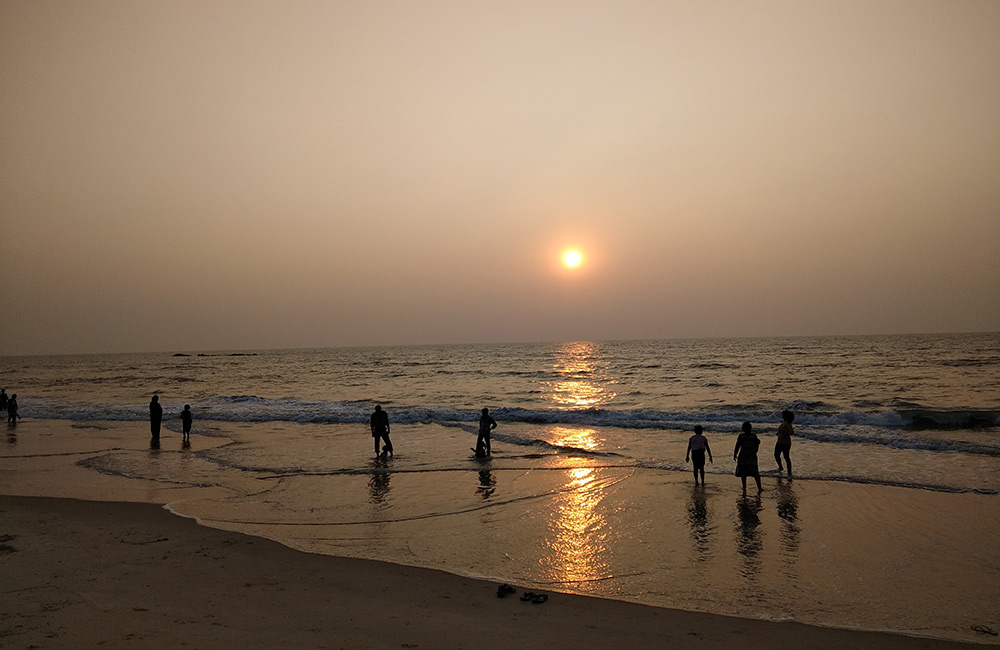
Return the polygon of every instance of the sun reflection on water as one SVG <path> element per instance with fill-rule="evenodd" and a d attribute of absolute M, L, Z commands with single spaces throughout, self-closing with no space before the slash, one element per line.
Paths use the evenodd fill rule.
<path fill-rule="evenodd" d="M 549 553 L 543 562 L 550 564 L 549 575 L 553 582 L 568 584 L 601 580 L 611 576 L 609 560 L 609 527 L 603 503 L 609 487 L 620 478 L 615 472 L 593 467 L 575 467 L 567 470 L 565 483 L 556 493 L 549 528 L 552 534 L 548 541 Z M 615 400 L 616 380 L 609 375 L 599 344 L 590 342 L 573 342 L 560 345 L 555 352 L 552 365 L 553 379 L 542 384 L 543 391 L 556 408 L 567 410 L 598 408 Z M 596 428 L 558 426 L 549 429 L 549 440 L 554 446 L 600 452 L 605 441 Z"/>
<path fill-rule="evenodd" d="M 591 342 L 572 342 L 561 344 L 556 351 L 553 367 L 554 379 L 546 384 L 550 398 L 559 407 L 568 409 L 579 408 L 593 408 L 612 402 L 617 395 L 613 389 L 615 382 L 606 375 L 606 362 L 600 354 L 599 344 Z"/>
<path fill-rule="evenodd" d="M 549 551 L 547 561 L 550 565 L 550 577 L 555 582 L 566 584 L 598 580 L 609 576 L 609 566 L 607 560 L 607 522 L 602 503 L 609 485 L 615 481 L 602 468 L 576 467 L 566 471 L 566 481 L 556 494 L 549 526 L 552 535 L 548 541 Z M 558 445 L 590 450 L 601 446 L 595 429 L 558 427 L 552 430 L 553 442 Z"/>
<path fill-rule="evenodd" d="M 554 508 L 555 516 L 551 526 L 555 535 L 551 543 L 554 576 L 558 582 L 567 583 L 593 581 L 607 576 L 608 566 L 604 559 L 606 552 L 606 519 L 600 506 L 603 498 L 605 485 L 598 477 L 597 470 L 590 468 L 569 469 L 567 487 L 559 496 Z"/>
<path fill-rule="evenodd" d="M 548 430 L 553 444 L 562 447 L 569 447 L 591 451 L 599 449 L 602 441 L 599 437 L 597 430 L 590 428 L 574 428 L 562 426 L 553 426 Z"/>

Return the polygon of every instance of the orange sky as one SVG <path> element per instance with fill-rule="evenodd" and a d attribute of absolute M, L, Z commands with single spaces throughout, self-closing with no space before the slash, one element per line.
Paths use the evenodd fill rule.
<path fill-rule="evenodd" d="M 0 354 L 272 348 L 425 343 L 976 331 L 1000 331 L 1000 2 L 937 2 L 389 2 L 115 1 L 86 3 L 4 0 L 0 16 Z M 582 251 L 585 262 L 570 272 L 560 261 L 569 246 Z"/>

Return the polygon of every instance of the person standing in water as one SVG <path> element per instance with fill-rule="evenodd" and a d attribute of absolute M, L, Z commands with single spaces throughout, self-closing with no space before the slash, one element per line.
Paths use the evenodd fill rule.
<path fill-rule="evenodd" d="M 735 474 L 741 478 L 743 492 L 746 496 L 746 484 L 748 476 L 755 477 L 758 492 L 762 492 L 762 488 L 758 465 L 757 454 L 760 443 L 759 439 L 752 431 L 752 426 L 750 422 L 744 422 L 742 426 L 743 433 L 738 436 L 733 454 L 734 459 L 737 463 Z"/>
<path fill-rule="evenodd" d="M 376 405 L 375 409 L 370 420 L 371 431 L 373 436 L 376 456 L 383 454 L 393 455 L 393 449 L 391 441 L 389 437 L 390 431 L 390 426 L 387 413 L 383 411 L 380 405 Z M 384 448 L 380 450 L 380 442 L 384 439 L 385 443 Z"/>
<path fill-rule="evenodd" d="M 709 461 L 714 463 L 707 438 L 703 434 L 703 427 L 697 424 L 694 428 L 694 435 L 690 436 L 685 463 L 693 458 L 693 470 L 696 487 L 699 483 L 699 472 L 702 484 L 705 480 L 705 456 L 707 451 Z"/>
<path fill-rule="evenodd" d="M 782 411 L 782 422 L 779 426 L 777 432 L 777 438 L 774 450 L 774 457 L 778 467 L 779 472 L 783 471 L 781 456 L 783 455 L 787 466 L 787 474 L 790 479 L 792 476 L 792 466 L 789 453 L 791 444 L 791 436 L 795 434 L 792 424 L 794 420 L 794 414 L 789 410 Z"/>
<path fill-rule="evenodd" d="M 16 426 L 17 422 L 20 417 L 16 394 L 12 394 L 7 401 L 6 406 L 7 420 L 8 424 Z"/>
<path fill-rule="evenodd" d="M 162 417 L 162 407 L 159 403 L 158 395 L 153 395 L 149 405 L 150 418 L 151 436 L 154 441 L 158 441 L 160 436 L 160 432 Z"/>
<path fill-rule="evenodd" d="M 481 412 L 481 416 L 479 422 L 479 428 L 475 452 L 477 457 L 483 457 L 491 455 L 491 431 L 497 427 L 496 421 L 489 414 L 489 409 L 484 407 Z"/>
<path fill-rule="evenodd" d="M 190 442 L 190 433 L 192 425 L 192 414 L 190 405 L 186 404 L 181 414 L 182 424 L 182 442 Z"/>

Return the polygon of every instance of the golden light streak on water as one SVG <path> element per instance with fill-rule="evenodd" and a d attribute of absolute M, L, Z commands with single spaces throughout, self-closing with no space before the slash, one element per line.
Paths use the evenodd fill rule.
<path fill-rule="evenodd" d="M 564 408 L 594 408 L 610 402 L 616 397 L 616 393 L 610 388 L 611 383 L 605 375 L 605 365 L 600 357 L 598 344 L 591 342 L 572 342 L 561 345 L 553 365 L 553 372 L 560 378 L 548 383 L 547 387 L 553 402 Z"/>

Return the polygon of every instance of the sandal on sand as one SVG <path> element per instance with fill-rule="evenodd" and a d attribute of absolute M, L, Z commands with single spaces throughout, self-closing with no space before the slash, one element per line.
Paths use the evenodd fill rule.
<path fill-rule="evenodd" d="M 533 600 L 536 596 L 533 592 L 527 591 L 521 595 L 520 600 L 523 601 L 529 601 Z"/>
<path fill-rule="evenodd" d="M 548 594 L 538 594 L 533 597 L 531 602 L 534 604 L 541 604 L 546 602 L 548 598 Z"/>
<path fill-rule="evenodd" d="M 501 585 L 497 588 L 497 597 L 503 598 L 508 595 L 516 592 L 515 588 L 505 583 Z"/>

